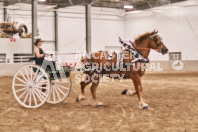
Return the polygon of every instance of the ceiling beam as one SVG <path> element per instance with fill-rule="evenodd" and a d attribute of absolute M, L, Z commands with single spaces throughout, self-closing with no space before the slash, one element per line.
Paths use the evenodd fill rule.
<path fill-rule="evenodd" d="M 178 2 L 185 1 L 187 0 L 89 0 L 91 1 L 91 5 L 95 7 L 101 7 L 114 8 L 123 9 L 123 6 L 126 4 L 133 5 L 136 10 L 143 10 L 159 6 L 161 6 Z M 61 8 L 71 6 L 80 5 L 84 6 L 85 4 L 85 0 L 45 0 L 47 1 L 43 2 L 38 1 L 38 4 L 49 5 L 57 5 L 58 8 Z M 31 1 L 33 0 L 19 0 L 21 1 L 17 0 L 0 0 L 0 2 L 8 1 L 8 5 L 12 5 L 17 3 L 26 3 L 31 4 Z"/>

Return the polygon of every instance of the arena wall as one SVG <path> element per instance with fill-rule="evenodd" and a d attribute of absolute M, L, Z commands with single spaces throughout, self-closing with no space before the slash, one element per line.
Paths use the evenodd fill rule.
<path fill-rule="evenodd" d="M 0 9 L 0 21 L 3 21 L 4 18 L 3 13 L 3 9 Z M 1 1 L 0 6 L 0 7 L 4 5 L 3 4 Z"/>
<path fill-rule="evenodd" d="M 91 47 L 92 51 L 99 50 L 104 50 L 106 45 L 111 46 L 120 46 L 117 38 L 117 34 L 124 36 L 124 17 L 119 17 L 119 12 L 122 12 L 122 10 L 114 9 L 100 8 L 92 7 L 91 12 L 92 13 L 91 20 L 91 41 L 92 45 Z M 63 8 L 59 10 L 59 41 L 60 48 L 59 49 L 60 52 L 67 52 L 85 51 L 85 34 L 86 36 L 85 29 L 85 13 L 84 15 L 85 8 L 81 6 L 82 7 L 79 7 Z"/>
<path fill-rule="evenodd" d="M 182 63 L 183 67 L 181 70 L 175 70 L 174 67 L 175 64 L 174 63 L 175 61 L 173 60 L 169 60 L 171 61 L 151 61 L 152 64 L 153 62 L 156 67 L 159 63 L 160 64 L 160 68 L 164 69 L 161 71 L 198 71 L 198 61 L 196 60 L 183 60 L 181 61 L 183 64 Z"/>
<path fill-rule="evenodd" d="M 86 41 L 85 39 L 86 35 L 85 30 L 85 6 L 71 6 L 73 7 L 62 8 L 58 9 L 57 14 L 58 12 L 58 48 L 60 52 L 69 53 L 79 51 L 86 51 L 85 45 Z M 91 29 L 92 37 L 92 51 L 99 50 L 104 50 L 106 46 L 120 46 L 117 37 L 117 35 L 124 37 L 124 17 L 122 16 L 123 10 L 119 9 L 107 8 L 102 8 L 92 7 L 91 11 L 92 13 L 92 18 L 91 22 L 92 30 Z M 54 42 L 55 38 L 54 33 L 54 14 L 53 10 L 48 9 L 45 5 L 38 5 L 38 15 L 37 24 L 39 32 L 39 37 L 44 40 L 43 46 L 42 46 L 45 51 L 54 51 Z M 27 25 L 28 29 L 30 33 L 32 32 L 31 23 L 31 5 L 29 4 L 18 3 L 18 4 L 8 6 L 7 10 L 11 23 L 13 21 Z M 0 14 L 1 18 L 0 21 L 3 21 L 3 9 L 1 9 Z M 16 10 L 11 10 L 16 8 Z M 14 36 L 17 37 L 19 36 Z"/>
<path fill-rule="evenodd" d="M 12 64 L 8 64 L 4 63 L 6 64 L 0 64 L 0 76 L 13 76 L 16 72 L 21 66 L 26 65 L 24 63 Z"/>
<path fill-rule="evenodd" d="M 198 27 L 197 23 L 198 15 L 197 16 L 198 10 L 198 5 L 197 7 L 198 1 L 196 0 L 188 0 L 188 1 L 172 4 L 168 6 L 159 8 L 155 8 L 150 10 L 143 11 L 138 13 L 128 13 L 126 17 L 125 18 L 125 34 L 126 38 L 133 39 L 139 35 L 146 32 L 150 32 L 154 30 L 155 29 L 159 30 L 159 34 L 162 38 L 164 43 L 168 48 L 170 53 L 171 52 L 182 52 L 182 60 L 197 60 L 198 58 L 198 51 L 197 53 L 198 45 Z M 158 54 L 158 53 L 152 51 L 149 58 L 159 60 L 167 60 L 169 59 L 168 54 L 163 56 Z M 157 55 L 159 59 L 155 59 Z"/>

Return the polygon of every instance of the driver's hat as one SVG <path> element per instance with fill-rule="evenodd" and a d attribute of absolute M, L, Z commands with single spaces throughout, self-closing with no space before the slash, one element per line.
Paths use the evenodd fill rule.
<path fill-rule="evenodd" d="M 36 45 L 36 47 L 39 42 L 44 42 L 40 39 L 42 38 L 37 38 L 35 41 L 34 45 Z"/>

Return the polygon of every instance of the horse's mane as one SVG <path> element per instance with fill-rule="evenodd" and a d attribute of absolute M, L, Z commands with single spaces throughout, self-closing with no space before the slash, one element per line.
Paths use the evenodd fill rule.
<path fill-rule="evenodd" d="M 135 38 L 134 44 L 135 43 L 137 45 L 142 41 L 147 38 L 147 37 L 151 35 L 152 34 L 148 32 Z"/>

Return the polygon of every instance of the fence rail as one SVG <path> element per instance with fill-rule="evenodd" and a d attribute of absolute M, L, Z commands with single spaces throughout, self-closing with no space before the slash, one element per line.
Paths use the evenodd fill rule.
<path fill-rule="evenodd" d="M 14 63 L 26 63 L 30 62 L 30 63 L 34 61 L 30 58 L 33 58 L 33 56 L 14 56 Z"/>

